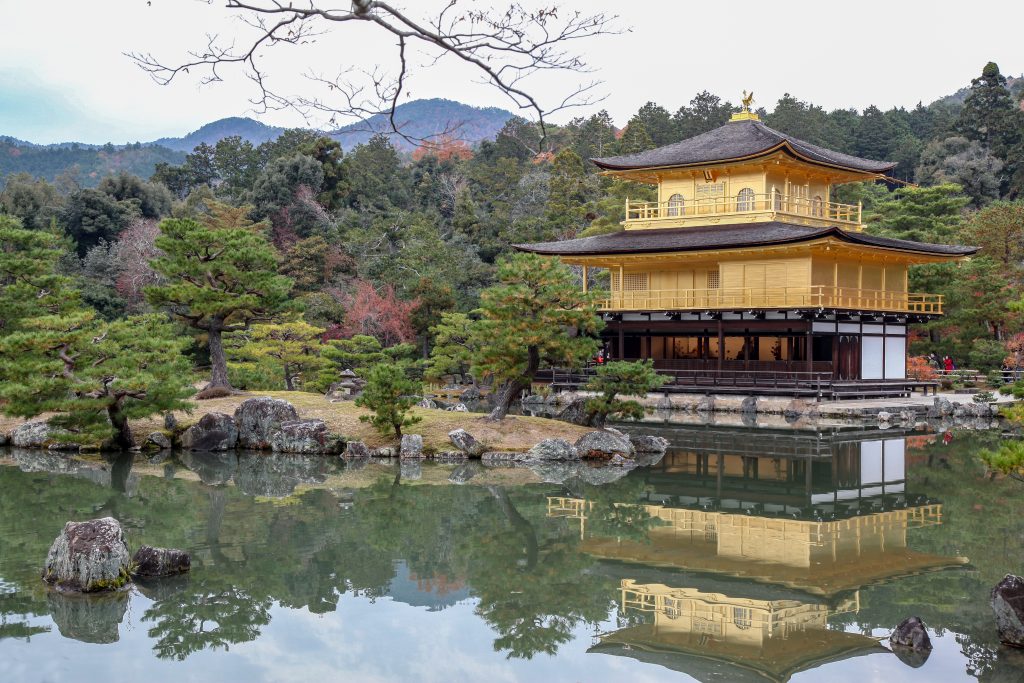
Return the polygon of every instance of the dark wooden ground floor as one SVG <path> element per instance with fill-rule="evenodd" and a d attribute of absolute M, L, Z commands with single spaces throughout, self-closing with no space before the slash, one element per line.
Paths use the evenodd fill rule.
<path fill-rule="evenodd" d="M 870 320 L 760 319 L 743 316 L 739 319 L 645 320 L 609 320 L 601 337 L 606 360 L 652 360 L 656 369 L 668 378 L 664 391 L 790 395 L 829 399 L 840 398 L 897 397 L 936 386 L 931 382 L 919 382 L 906 377 L 906 325 Z M 578 386 L 586 380 L 587 372 L 554 371 L 546 378 L 557 388 Z"/>

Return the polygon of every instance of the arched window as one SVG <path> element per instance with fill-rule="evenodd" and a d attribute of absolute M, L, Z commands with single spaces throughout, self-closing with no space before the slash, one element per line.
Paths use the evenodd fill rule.
<path fill-rule="evenodd" d="M 668 211 L 667 215 L 670 217 L 680 216 L 684 215 L 684 199 L 682 195 L 677 193 L 671 196 L 668 201 Z"/>
<path fill-rule="evenodd" d="M 778 211 L 782 211 L 782 195 L 781 191 L 776 188 L 773 188 L 772 193 L 772 200 L 773 210 Z"/>
<path fill-rule="evenodd" d="M 823 202 L 822 198 L 819 194 L 813 198 L 811 207 L 812 209 L 812 215 L 820 217 L 824 215 Z"/>
<path fill-rule="evenodd" d="M 755 195 L 753 189 L 749 188 L 742 188 L 737 195 L 737 211 L 754 211 L 754 201 Z"/>

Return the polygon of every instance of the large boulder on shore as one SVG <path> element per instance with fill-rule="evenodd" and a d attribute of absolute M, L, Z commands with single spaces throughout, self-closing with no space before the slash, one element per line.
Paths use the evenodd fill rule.
<path fill-rule="evenodd" d="M 609 458 L 616 454 L 627 456 L 632 456 L 636 451 L 628 438 L 608 430 L 600 430 L 587 433 L 577 440 L 575 447 L 581 458 Z"/>
<path fill-rule="evenodd" d="M 132 558 L 133 576 L 143 578 L 161 578 L 189 572 L 191 560 L 189 553 L 182 550 L 154 547 L 143 545 L 135 553 Z"/>
<path fill-rule="evenodd" d="M 465 429 L 459 428 L 448 433 L 449 439 L 453 445 L 468 456 L 475 458 L 480 457 L 486 449 L 485 446 L 478 441 L 468 432 Z"/>
<path fill-rule="evenodd" d="M 996 623 L 1000 641 L 1006 644 L 1018 647 L 1024 647 L 1024 578 L 1011 574 L 1007 574 L 1002 581 L 993 588 L 991 594 L 991 606 L 995 615 Z"/>
<path fill-rule="evenodd" d="M 423 450 L 423 437 L 418 434 L 404 434 L 401 439 L 399 453 L 399 457 L 403 459 L 416 458 L 425 458 Z"/>
<path fill-rule="evenodd" d="M 265 450 L 270 448 L 272 436 L 279 431 L 283 423 L 298 420 L 297 410 L 287 401 L 264 396 L 248 399 L 242 402 L 235 411 L 234 419 L 238 429 L 238 448 Z"/>
<path fill-rule="evenodd" d="M 527 451 L 525 459 L 530 460 L 557 461 L 568 461 L 580 459 L 580 454 L 576 447 L 563 439 L 545 439 L 537 444 Z"/>
<path fill-rule="evenodd" d="M 347 459 L 365 459 L 371 457 L 371 451 L 367 445 L 361 441 L 348 441 L 342 456 Z"/>
<path fill-rule="evenodd" d="M 295 420 L 283 422 L 278 430 L 271 437 L 271 448 L 274 452 L 287 453 L 314 454 L 336 454 L 341 452 L 343 440 L 332 435 L 324 421 L 317 419 Z"/>
<path fill-rule="evenodd" d="M 555 417 L 559 420 L 582 426 L 594 426 L 593 415 L 586 408 L 586 404 L 589 398 L 577 396 L 570 401 Z"/>
<path fill-rule="evenodd" d="M 21 424 L 13 430 L 10 439 L 11 445 L 16 448 L 48 448 L 52 450 L 78 450 L 79 445 L 73 442 L 63 441 L 58 438 L 63 432 L 44 421 L 35 421 Z"/>
<path fill-rule="evenodd" d="M 222 413 L 212 412 L 201 417 L 199 421 L 191 426 L 182 434 L 180 442 L 183 450 L 202 451 L 222 451 L 235 448 L 238 441 L 238 430 L 233 417 Z"/>
<path fill-rule="evenodd" d="M 43 581 L 62 590 L 72 592 L 97 592 L 119 590 L 129 582 L 129 565 L 130 557 L 120 524 L 115 518 L 106 517 L 82 522 L 67 522 L 62 531 L 51 545 L 42 574 Z"/>

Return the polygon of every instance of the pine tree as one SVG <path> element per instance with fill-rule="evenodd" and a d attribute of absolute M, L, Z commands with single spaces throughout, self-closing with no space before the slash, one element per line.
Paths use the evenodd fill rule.
<path fill-rule="evenodd" d="M 658 375 L 654 369 L 652 360 L 644 361 L 615 361 L 597 367 L 596 374 L 586 385 L 586 389 L 597 394 L 595 398 L 589 399 L 586 403 L 587 422 L 597 427 L 603 427 L 609 416 L 616 416 L 626 419 L 640 419 L 645 415 L 642 406 L 636 400 L 619 398 L 619 396 L 643 396 L 663 385 L 667 379 Z"/>
<path fill-rule="evenodd" d="M 446 375 L 456 375 L 469 376 L 475 386 L 478 379 L 469 372 L 475 354 L 479 351 L 475 320 L 463 313 L 455 312 L 443 313 L 440 321 L 430 329 L 434 339 L 434 343 L 426 369 L 425 377 L 436 382 Z"/>
<path fill-rule="evenodd" d="M 55 438 L 81 444 L 99 444 L 110 442 L 121 449 L 134 446 L 129 420 L 190 406 L 186 399 L 193 393 L 190 365 L 182 353 L 189 340 L 181 338 L 163 316 L 155 315 L 132 317 L 109 323 L 97 320 L 91 310 L 78 309 L 57 315 L 45 315 L 35 318 L 20 331 L 0 338 L 0 369 L 5 379 L 0 391 L 5 414 L 28 418 L 45 413 L 57 413 L 47 421 L 63 431 Z"/>
<path fill-rule="evenodd" d="M 300 320 L 277 324 L 257 324 L 246 330 L 229 333 L 224 340 L 230 368 L 234 366 L 261 366 L 277 376 L 287 391 L 296 391 L 296 379 L 305 387 L 317 387 L 316 379 L 321 370 L 329 364 L 328 360 L 321 357 L 323 329 Z"/>
<path fill-rule="evenodd" d="M 578 231 L 582 229 L 588 196 L 587 175 L 581 157 L 570 148 L 565 148 L 555 156 L 551 168 L 549 192 L 545 210 L 548 235 L 562 239 L 574 237 Z"/>
<path fill-rule="evenodd" d="M 634 154 L 652 149 L 656 146 L 642 121 L 634 117 L 628 124 L 619 142 L 619 153 L 625 155 Z"/>
<path fill-rule="evenodd" d="M 1001 175 L 1003 193 L 1014 195 L 1024 190 L 1024 165 L 1020 164 L 1024 152 L 1024 116 L 1006 86 L 1007 80 L 1000 72 L 997 64 L 989 62 L 984 68 L 980 77 L 972 80 L 971 92 L 967 97 L 955 125 L 956 130 L 969 139 L 979 141 L 991 151 L 1004 164 Z"/>
<path fill-rule="evenodd" d="M 41 315 L 53 315 L 77 306 L 78 294 L 70 290 L 70 279 L 56 273 L 57 264 L 65 251 L 58 235 L 48 231 L 25 229 L 17 218 L 0 215 L 0 336 L 22 329 L 26 321 Z"/>
<path fill-rule="evenodd" d="M 164 254 L 151 262 L 152 267 L 167 279 L 167 283 L 146 288 L 146 297 L 150 304 L 165 308 L 188 325 L 207 334 L 212 370 L 208 388 L 230 389 L 222 333 L 247 329 L 253 324 L 270 322 L 287 315 L 294 308 L 289 296 L 292 285 L 291 279 L 276 274 L 277 256 L 264 235 L 264 225 L 252 223 L 242 217 L 247 211 L 245 207 L 238 209 L 214 204 L 204 223 L 190 219 L 168 219 L 162 222 L 156 245 Z"/>
<path fill-rule="evenodd" d="M 403 428 L 420 422 L 422 418 L 408 414 L 408 410 L 417 402 L 417 395 L 422 389 L 421 384 L 408 377 L 404 364 L 381 363 L 372 367 L 367 375 L 367 383 L 361 395 L 355 401 L 356 405 L 370 409 L 375 414 L 359 416 L 361 421 L 369 422 L 383 434 L 387 435 L 393 432 L 401 440 Z"/>
<path fill-rule="evenodd" d="M 597 315 L 593 295 L 583 293 L 577 285 L 571 271 L 557 259 L 520 252 L 499 264 L 497 276 L 499 283 L 482 292 L 481 299 L 478 346 L 474 354 L 472 372 L 476 377 L 489 376 L 494 377 L 496 402 L 490 419 L 504 419 L 512 402 L 523 391 L 528 389 L 541 365 L 578 367 L 598 351 L 596 336 L 604 324 Z"/>

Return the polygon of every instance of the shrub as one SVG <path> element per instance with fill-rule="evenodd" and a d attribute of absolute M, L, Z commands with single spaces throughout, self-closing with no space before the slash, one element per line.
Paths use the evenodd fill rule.
<path fill-rule="evenodd" d="M 393 432 L 399 440 L 402 435 L 402 428 L 418 423 L 423 419 L 406 413 L 417 401 L 416 394 L 421 391 L 422 385 L 407 376 L 405 365 L 400 363 L 381 363 L 372 367 L 366 374 L 367 383 L 360 397 L 355 400 L 356 405 L 370 409 L 374 415 L 361 415 L 359 420 L 370 423 L 382 434 L 387 436 Z"/>
<path fill-rule="evenodd" d="M 656 373 L 651 360 L 637 362 L 617 361 L 597 367 L 596 374 L 587 384 L 585 388 L 599 395 L 586 402 L 586 410 L 590 418 L 590 422 L 596 426 L 603 426 L 608 416 L 617 416 L 628 419 L 639 419 L 643 417 L 643 408 L 637 401 L 618 399 L 618 395 L 643 396 L 664 384 L 665 378 Z"/>

